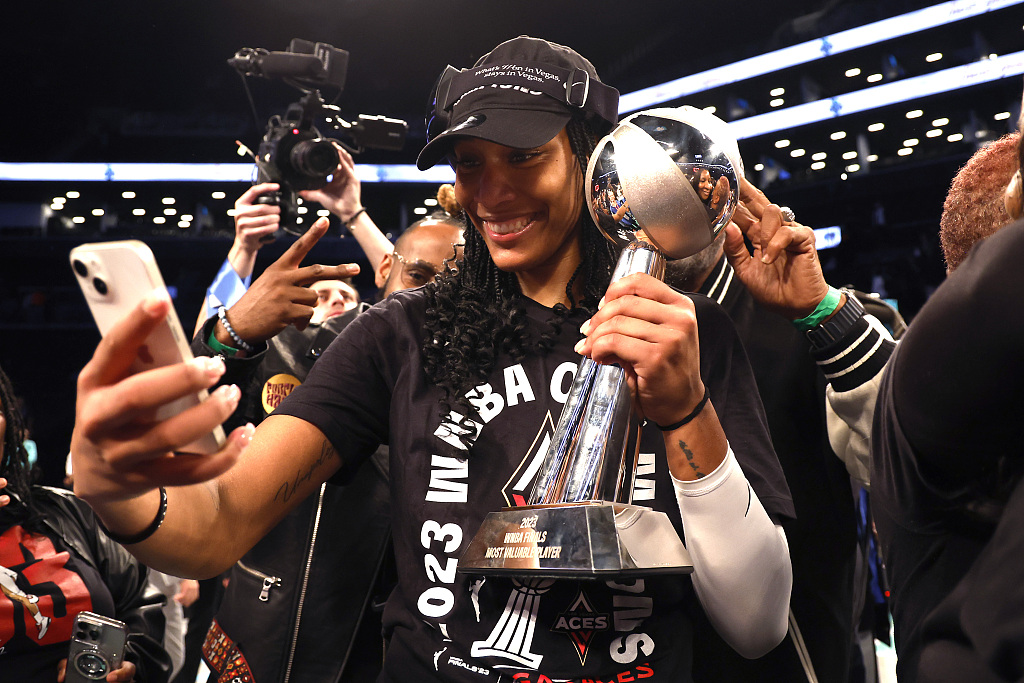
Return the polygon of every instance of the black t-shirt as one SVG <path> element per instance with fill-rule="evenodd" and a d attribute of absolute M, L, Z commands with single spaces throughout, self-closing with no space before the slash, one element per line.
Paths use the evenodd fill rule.
<path fill-rule="evenodd" d="M 621 582 L 483 578 L 456 574 L 457 561 L 489 511 L 525 503 L 580 359 L 573 349 L 584 314 L 572 314 L 562 327 L 555 349 L 543 356 L 530 355 L 517 363 L 500 354 L 494 370 L 473 400 L 480 410 L 479 432 L 471 453 L 460 452 L 439 417 L 440 389 L 429 382 L 422 368 L 421 341 L 426 302 L 422 290 L 397 293 L 358 318 L 337 338 L 305 380 L 275 412 L 305 419 L 327 435 L 346 467 L 361 463 L 383 442 L 390 442 L 394 542 L 400 581 L 385 610 L 385 629 L 391 636 L 382 680 L 508 681 L 689 680 L 691 622 L 687 612 L 696 602 L 688 577 L 669 577 Z M 778 521 L 793 515 L 789 493 L 769 439 L 753 376 L 732 325 L 723 311 L 706 297 L 694 296 L 701 339 L 701 373 L 737 458 L 768 513 Z M 649 427 L 643 433 L 634 502 L 668 513 L 682 535 L 680 516 L 665 461 L 663 436 Z M 535 333 L 545 328 L 552 311 L 527 301 L 528 324 Z"/>
<path fill-rule="evenodd" d="M 67 657 L 75 618 L 81 611 L 90 611 L 112 617 L 116 616 L 114 600 L 102 577 L 93 567 L 77 558 L 57 534 L 28 532 L 21 524 L 7 528 L 0 536 L 0 673 L 0 678 L 6 681 L 56 681 L 58 661 Z"/>
<path fill-rule="evenodd" d="M 1024 287 L 1024 223 L 1019 221 L 977 244 L 966 261 L 943 283 L 919 312 L 891 359 L 879 393 L 872 433 L 872 505 L 891 588 L 900 681 L 913 683 L 917 674 L 917 659 L 923 646 L 922 627 L 937 604 L 951 594 L 985 547 L 1000 520 L 1007 500 L 1024 472 L 1020 432 L 1023 396 L 1019 380 L 1024 374 L 1024 317 L 1018 314 L 1020 293 Z M 948 669 L 948 680 L 978 680 Z M 1019 560 L 1004 569 L 1019 577 Z"/>

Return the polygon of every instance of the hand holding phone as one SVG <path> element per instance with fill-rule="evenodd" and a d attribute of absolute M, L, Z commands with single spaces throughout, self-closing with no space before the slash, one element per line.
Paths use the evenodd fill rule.
<path fill-rule="evenodd" d="M 84 244 L 72 249 L 70 256 L 72 267 L 101 334 L 106 336 L 117 322 L 138 306 L 143 299 L 156 289 L 167 291 L 151 250 L 142 241 L 128 240 L 100 243 Z M 193 356 L 175 311 L 172 306 L 166 316 L 140 346 L 129 371 L 136 373 L 192 360 Z M 205 400 L 208 392 L 204 389 L 168 403 L 156 409 L 154 421 L 166 420 Z M 178 450 L 187 453 L 211 454 L 218 451 L 224 444 L 225 437 L 222 428 L 218 426 L 210 432 Z"/>
<path fill-rule="evenodd" d="M 121 668 L 123 663 L 128 630 L 124 622 L 87 611 L 77 614 L 70 642 L 64 683 L 91 683 L 105 680 L 108 674 Z"/>

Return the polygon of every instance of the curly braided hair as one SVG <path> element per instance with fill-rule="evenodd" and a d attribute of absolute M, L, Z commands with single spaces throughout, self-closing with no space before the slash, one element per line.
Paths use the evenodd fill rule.
<path fill-rule="evenodd" d="M 462 416 L 458 426 L 473 434 L 472 417 L 479 413 L 466 396 L 467 392 L 486 380 L 494 368 L 499 354 L 506 352 L 515 363 L 528 355 L 544 355 L 554 346 L 570 308 L 560 304 L 555 306 L 547 327 L 537 338 L 529 339 L 524 301 L 515 274 L 501 271 L 492 260 L 482 237 L 471 226 L 466 229 L 464 261 L 457 274 L 440 280 L 427 288 L 428 303 L 423 344 L 424 367 L 429 379 L 443 390 L 444 395 L 439 404 L 440 418 L 446 423 L 452 410 Z M 592 315 L 609 282 L 618 255 L 614 245 L 602 236 L 584 205 L 579 218 L 580 229 L 581 262 L 567 284 L 566 295 L 572 307 L 582 309 Z M 592 127 L 583 118 L 573 117 L 566 129 L 579 172 L 584 172 L 597 139 Z M 581 282 L 579 302 L 573 292 L 577 282 Z M 460 437 L 467 450 L 472 444 Z"/>
<path fill-rule="evenodd" d="M 9 514 L 21 522 L 36 518 L 38 514 L 33 505 L 31 496 L 32 474 L 24 442 L 27 436 L 27 431 L 11 381 L 1 368 L 0 371 L 0 411 L 6 422 L 3 434 L 3 456 L 0 462 L 0 475 L 8 480 L 6 489 L 0 489 L 0 493 L 7 493 L 16 495 L 22 504 L 12 503 L 0 510 L 0 514 Z"/>

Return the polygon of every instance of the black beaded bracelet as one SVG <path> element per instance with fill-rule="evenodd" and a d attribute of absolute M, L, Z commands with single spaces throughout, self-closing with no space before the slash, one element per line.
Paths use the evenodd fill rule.
<path fill-rule="evenodd" d="M 665 426 L 655 423 L 659 430 L 667 432 L 673 431 L 687 424 L 697 417 L 704 408 L 710 397 L 709 388 L 705 384 L 705 392 L 703 397 L 689 414 L 677 422 Z"/>
<path fill-rule="evenodd" d="M 139 543 L 147 539 L 151 536 L 159 529 L 163 522 L 167 511 L 167 493 L 165 487 L 159 487 L 160 503 L 156 516 L 152 522 L 148 527 L 136 534 L 129 536 L 122 535 L 110 532 L 102 522 L 98 523 L 107 536 L 116 542 L 123 545 L 127 545 Z"/>
<path fill-rule="evenodd" d="M 243 340 L 235 331 L 227 319 L 227 309 L 223 306 L 218 309 L 218 316 L 225 329 L 234 342 L 238 345 L 238 347 L 250 353 L 255 352 L 255 347 Z"/>
<path fill-rule="evenodd" d="M 367 212 L 365 208 L 361 208 L 351 215 L 348 220 L 344 221 L 346 228 L 350 228 L 353 221 L 360 215 Z"/>

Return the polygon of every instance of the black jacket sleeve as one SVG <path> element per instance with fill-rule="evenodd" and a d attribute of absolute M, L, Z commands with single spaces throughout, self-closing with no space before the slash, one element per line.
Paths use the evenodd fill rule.
<path fill-rule="evenodd" d="M 256 380 L 256 374 L 268 351 L 267 344 L 258 345 L 257 352 L 242 358 L 227 356 L 219 353 L 209 346 L 208 341 L 217 321 L 216 315 L 208 319 L 191 343 L 192 352 L 196 357 L 221 355 L 224 360 L 226 369 L 217 386 L 234 384 L 242 390 L 242 396 L 238 406 L 232 416 L 226 420 L 223 426 L 226 433 L 249 422 L 259 424 L 263 416 L 260 403 L 258 387 L 254 391 L 252 386 Z"/>
<path fill-rule="evenodd" d="M 37 487 L 40 501 L 47 513 L 46 524 L 54 531 L 86 562 L 95 567 L 104 579 L 115 602 L 116 618 L 126 623 L 129 631 L 126 659 L 133 662 L 137 669 L 135 680 L 144 683 L 167 683 L 171 669 L 171 659 L 163 647 L 163 619 L 156 615 L 163 608 L 164 596 L 148 589 L 148 568 L 101 531 L 95 514 L 85 503 L 68 492 Z"/>
<path fill-rule="evenodd" d="M 964 453 L 984 454 L 983 459 L 1019 452 L 1021 393 L 1013 389 L 1013 383 L 1024 374 L 1024 317 L 1019 314 L 1020 292 L 1024 290 L 1024 221 L 1019 221 L 978 243 L 960 267 L 940 286 L 914 320 L 892 359 L 893 405 L 902 428 L 915 451 L 928 457 L 923 466 L 950 479 L 961 479 L 979 465 L 976 456 L 968 460 Z"/>

